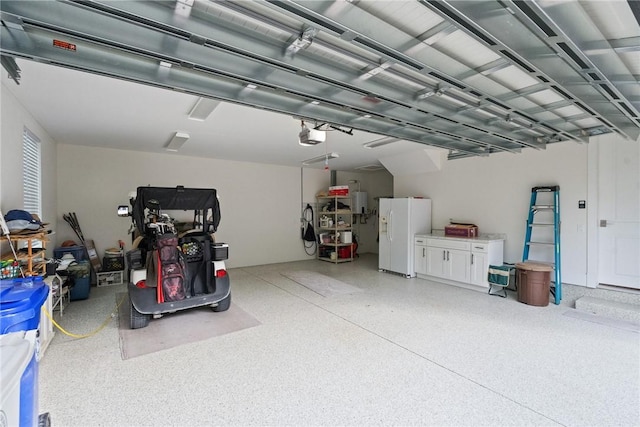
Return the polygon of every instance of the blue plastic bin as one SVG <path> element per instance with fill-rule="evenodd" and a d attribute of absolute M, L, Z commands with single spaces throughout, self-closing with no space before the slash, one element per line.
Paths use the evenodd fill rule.
<path fill-rule="evenodd" d="M 71 301 L 83 300 L 89 298 L 91 288 L 90 283 L 90 277 L 86 277 L 84 278 L 76 278 L 73 286 L 70 290 L 69 293 Z"/>
<path fill-rule="evenodd" d="M 89 261 L 80 261 L 79 263 L 74 263 L 67 267 L 67 274 L 73 281 L 73 285 L 70 289 L 70 301 L 83 300 L 89 298 L 91 287 L 91 269 Z"/>
<path fill-rule="evenodd" d="M 48 296 L 49 288 L 44 283 L 41 277 L 23 279 L 1 280 L 0 285 L 0 351 L 0 364 L 2 377 L 0 381 L 0 401 L 2 410 L 8 421 L 8 425 L 33 426 L 38 425 L 38 359 L 37 355 L 38 341 L 38 331 L 41 308 Z"/>

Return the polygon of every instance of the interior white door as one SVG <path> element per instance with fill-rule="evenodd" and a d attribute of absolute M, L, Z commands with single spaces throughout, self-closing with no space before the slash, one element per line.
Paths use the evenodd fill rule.
<path fill-rule="evenodd" d="M 640 155 L 639 142 L 620 139 L 610 141 L 600 141 L 598 148 L 598 243 L 598 283 L 640 289 Z"/>

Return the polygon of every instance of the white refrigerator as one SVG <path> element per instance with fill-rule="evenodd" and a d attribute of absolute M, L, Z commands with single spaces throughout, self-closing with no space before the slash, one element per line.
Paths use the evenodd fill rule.
<path fill-rule="evenodd" d="M 416 276 L 414 264 L 414 235 L 419 234 L 431 234 L 431 200 L 415 198 L 380 198 L 379 203 L 379 271 L 392 272 L 401 274 L 408 278 Z"/>

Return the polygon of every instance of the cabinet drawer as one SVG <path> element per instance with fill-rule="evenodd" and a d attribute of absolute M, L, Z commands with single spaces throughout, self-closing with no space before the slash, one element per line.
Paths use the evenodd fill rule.
<path fill-rule="evenodd" d="M 481 252 L 486 253 L 488 250 L 488 243 L 472 243 L 471 246 L 471 251 L 474 252 Z"/>
<path fill-rule="evenodd" d="M 423 237 L 416 237 L 414 240 L 415 245 L 425 246 L 427 243 L 427 239 Z"/>
<path fill-rule="evenodd" d="M 436 247 L 447 249 L 470 250 L 471 243 L 466 241 L 460 241 L 445 239 L 427 239 L 427 246 Z"/>

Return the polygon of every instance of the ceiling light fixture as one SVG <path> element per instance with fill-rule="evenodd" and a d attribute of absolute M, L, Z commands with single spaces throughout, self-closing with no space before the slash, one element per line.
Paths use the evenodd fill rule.
<path fill-rule="evenodd" d="M 213 99 L 200 97 L 196 102 L 190 112 L 188 118 L 192 120 L 203 121 L 207 119 L 207 118 L 220 103 L 221 102 Z"/>
<path fill-rule="evenodd" d="M 187 133 L 183 132 L 176 132 L 172 138 L 167 146 L 165 147 L 166 151 L 177 152 L 191 136 Z"/>
<path fill-rule="evenodd" d="M 301 163 L 304 165 L 308 165 L 320 162 L 326 162 L 330 159 L 332 159 L 339 158 L 339 154 L 335 152 L 331 152 L 329 153 L 314 157 L 310 159 L 305 160 Z"/>
<path fill-rule="evenodd" d="M 302 49 L 306 49 L 312 42 L 313 38 L 317 35 L 318 29 L 311 27 L 305 27 L 302 32 L 286 49 L 285 53 L 289 55 L 295 55 L 298 51 Z"/>
<path fill-rule="evenodd" d="M 399 141 L 399 139 L 397 138 L 389 137 L 385 137 L 383 138 L 368 142 L 364 144 L 363 145 L 364 148 L 371 149 L 379 147 L 385 145 L 393 143 Z"/>

